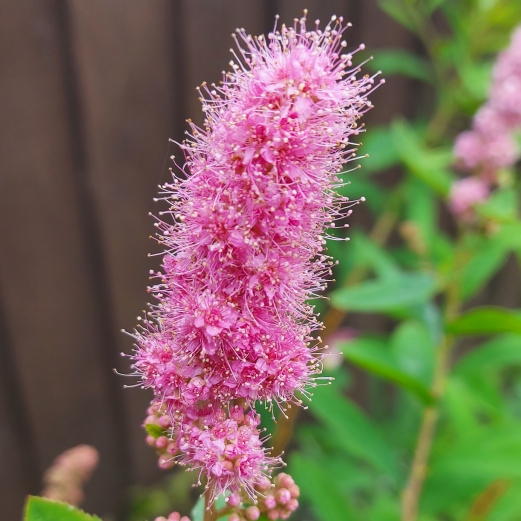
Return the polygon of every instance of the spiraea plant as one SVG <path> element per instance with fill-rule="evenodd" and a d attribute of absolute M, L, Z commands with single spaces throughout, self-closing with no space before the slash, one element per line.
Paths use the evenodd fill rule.
<path fill-rule="evenodd" d="M 361 116 L 372 107 L 367 95 L 376 87 L 375 76 L 362 76 L 342 38 L 348 24 L 335 17 L 321 30 L 318 20 L 313 30 L 307 27 L 305 16 L 290 27 L 275 28 L 268 36 L 251 37 L 241 28 L 235 36 L 237 47 L 231 67 L 219 86 L 203 84 L 200 90 L 205 120 L 203 129 L 191 123 L 191 136 L 180 145 L 186 161 L 173 169 L 173 180 L 163 185 L 159 198 L 167 207 L 157 215 L 158 241 L 164 249 L 162 266 L 149 290 L 156 300 L 134 335 L 137 345 L 132 365 L 146 387 L 153 389 L 155 396 L 145 423 L 149 444 L 158 449 L 160 466 L 167 469 L 176 463 L 196 471 L 205 488 L 207 519 L 215 519 L 214 501 L 219 495 L 226 494 L 230 520 L 257 519 L 263 511 L 270 519 L 287 518 L 297 505 L 298 489 L 288 475 L 280 475 L 272 482 L 272 470 L 284 465 L 279 454 L 269 454 L 254 404 L 260 401 L 268 410 L 285 415 L 288 407 L 301 405 L 320 377 L 322 356 L 318 332 L 323 327 L 309 300 L 320 296 L 332 271 L 333 259 L 324 252 L 328 228 L 338 226 L 356 202 L 337 193 L 345 163 L 356 159 Z"/>

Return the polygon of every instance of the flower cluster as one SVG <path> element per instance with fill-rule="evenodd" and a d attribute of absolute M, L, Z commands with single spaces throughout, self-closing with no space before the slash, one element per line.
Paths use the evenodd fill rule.
<path fill-rule="evenodd" d="M 87 445 L 79 445 L 64 452 L 57 457 L 51 467 L 45 472 L 43 480 L 45 487 L 41 494 L 44 497 L 68 503 L 77 506 L 83 502 L 84 497 L 83 488 L 98 464 L 99 458 L 98 452 L 94 447 Z"/>
<path fill-rule="evenodd" d="M 461 169 L 476 174 L 473 178 L 462 179 L 454 184 L 451 194 L 451 209 L 455 215 L 465 218 L 471 215 L 471 208 L 473 204 L 484 201 L 488 197 L 491 187 L 496 182 L 498 170 L 513 166 L 520 156 L 513 133 L 521 128 L 521 27 L 517 27 L 514 33 L 509 47 L 499 55 L 493 70 L 493 79 L 489 99 L 476 113 L 471 130 L 465 131 L 457 136 L 454 147 L 454 153 Z"/>
<path fill-rule="evenodd" d="M 203 129 L 192 123 L 190 138 L 180 145 L 187 161 L 173 181 L 162 186 L 161 198 L 169 205 L 157 220 L 158 240 L 164 248 L 162 270 L 153 274 L 159 281 L 148 290 L 158 299 L 133 336 L 137 342 L 133 365 L 144 385 L 155 391 L 155 411 L 147 420 L 165 428 L 163 436 L 148 441 L 161 451 L 160 464 L 167 467 L 175 461 L 204 475 L 213 498 L 227 490 L 254 498 L 280 459 L 269 457 L 262 445 L 258 416 L 251 411 L 256 400 L 283 408 L 287 402 L 302 403 L 295 393 L 305 395 L 321 370 L 321 356 L 314 333 L 322 327 L 308 301 L 324 290 L 333 262 L 324 252 L 326 229 L 345 216 L 353 202 L 336 193 L 344 163 L 356 158 L 356 144 L 349 140 L 360 133 L 359 118 L 372 106 L 366 97 L 375 86 L 374 76 L 357 77 L 358 69 L 352 66 L 353 53 L 341 54 L 346 45 L 342 38 L 346 26 L 335 16 L 324 29 L 307 30 L 305 17 L 268 35 L 253 38 L 240 28 L 235 35 L 238 51 L 220 86 L 202 84 L 201 99 L 206 118 Z"/>

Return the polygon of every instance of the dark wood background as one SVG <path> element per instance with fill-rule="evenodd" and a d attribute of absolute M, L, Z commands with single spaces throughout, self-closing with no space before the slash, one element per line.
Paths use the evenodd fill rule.
<path fill-rule="evenodd" d="M 0 516 L 4 521 L 19 520 L 24 495 L 40 491 L 42 473 L 59 453 L 79 443 L 93 444 L 101 452 L 101 464 L 88 488 L 87 509 L 102 515 L 120 512 L 130 484 L 153 482 L 160 475 L 152 451 L 145 446 L 141 424 L 150 395 L 139 389 L 122 390 L 125 380 L 111 372 L 115 366 L 124 372 L 126 364 L 118 353 L 131 351 L 132 341 L 120 332 L 121 328 L 132 329 L 147 300 L 148 271 L 155 264 L 146 254 L 157 246 L 147 238 L 154 231 L 149 217 L 158 183 L 168 176 L 168 157 L 176 151 L 167 138 L 182 139 L 186 117 L 201 121 L 195 86 L 204 80 L 218 81 L 230 58 L 231 32 L 240 25 L 256 35 L 271 29 L 276 12 L 289 24 L 308 7 L 310 20 L 326 20 L 333 14 L 342 15 L 353 23 L 346 37 L 353 48 L 362 42 L 375 51 L 380 47 L 415 47 L 414 39 L 380 11 L 375 0 L 3 0 L 0 4 L 0 498 Z M 382 123 L 412 110 L 415 85 L 401 78 L 388 77 L 387 85 L 376 93 L 368 124 Z"/>

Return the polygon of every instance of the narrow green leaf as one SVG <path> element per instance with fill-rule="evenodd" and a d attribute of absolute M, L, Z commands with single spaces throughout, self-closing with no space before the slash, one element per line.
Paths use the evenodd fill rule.
<path fill-rule="evenodd" d="M 438 213 L 435 195 L 430 187 L 425 183 L 416 178 L 411 178 L 408 182 L 406 187 L 407 193 L 407 220 L 416 224 L 420 233 L 419 239 L 426 252 L 430 252 L 433 244 L 436 232 Z"/>
<path fill-rule="evenodd" d="M 365 312 L 384 312 L 391 311 L 425 302 L 436 293 L 436 282 L 432 275 L 425 273 L 403 273 L 398 278 L 390 280 L 384 279 L 371 280 L 363 282 L 357 285 L 341 288 L 331 293 L 331 302 L 336 309 Z"/>
<path fill-rule="evenodd" d="M 466 90 L 475 100 L 480 101 L 485 100 L 489 91 L 491 76 L 491 63 L 487 63 L 471 61 L 472 62 L 462 63 L 458 70 L 463 85 Z"/>
<path fill-rule="evenodd" d="M 447 196 L 453 181 L 453 176 L 448 169 L 452 159 L 452 153 L 450 149 L 429 150 L 425 146 L 421 138 L 415 130 L 403 121 L 396 121 L 392 126 L 394 143 L 401 160 L 407 167 L 411 173 L 426 183 L 439 194 L 443 196 Z"/>
<path fill-rule="evenodd" d="M 154 424 L 146 424 L 145 427 L 146 432 L 151 436 L 157 439 L 159 437 L 163 435 L 164 435 L 164 429 L 158 425 Z"/>
<path fill-rule="evenodd" d="M 516 333 L 521 334 L 521 315 L 519 312 L 497 307 L 480 307 L 467 312 L 447 326 L 447 332 L 457 335 L 484 335 L 502 333 Z"/>
<path fill-rule="evenodd" d="M 372 61 L 368 62 L 368 67 L 374 72 L 381 70 L 387 76 L 394 74 L 406 76 L 426 82 L 432 83 L 433 79 L 432 71 L 428 62 L 419 56 L 413 54 L 402 49 L 390 49 L 388 50 L 378 50 L 375 55 Z"/>
<path fill-rule="evenodd" d="M 380 344 L 369 338 L 360 338 L 340 346 L 346 358 L 353 363 L 372 373 L 398 385 L 404 389 L 414 393 L 424 404 L 430 404 L 434 401 L 429 390 L 421 380 L 414 376 L 402 370 L 390 354 L 388 350 L 382 348 Z"/>
<path fill-rule="evenodd" d="M 494 241 L 502 245 L 507 249 L 517 251 L 521 251 L 521 223 L 518 222 L 514 223 L 508 223 L 502 224 L 500 229 L 494 237 Z"/>
<path fill-rule="evenodd" d="M 352 236 L 351 244 L 356 257 L 358 266 L 370 266 L 381 279 L 390 280 L 397 280 L 401 275 L 399 267 L 389 253 L 378 245 L 364 234 L 357 233 Z"/>
<path fill-rule="evenodd" d="M 504 478 L 521 478 L 521 431 L 517 423 L 512 425 L 497 427 L 492 427 L 471 433 L 459 442 L 450 446 L 443 454 L 439 454 L 432 464 L 430 473 L 434 477 L 439 476 L 449 480 L 456 477 L 487 476 L 490 480 Z"/>
<path fill-rule="evenodd" d="M 429 14 L 438 9 L 441 5 L 447 1 L 448 0 L 426 0 L 426 5 L 427 11 Z"/>
<path fill-rule="evenodd" d="M 396 456 L 385 440 L 376 426 L 351 402 L 334 389 L 335 386 L 323 386 L 316 389 L 310 408 L 310 412 L 329 428 L 337 433 L 339 441 L 345 449 L 354 455 L 371 463 L 374 467 L 395 477 L 398 475 L 398 464 Z"/>
<path fill-rule="evenodd" d="M 82 511 L 68 504 L 35 496 L 30 496 L 26 504 L 25 513 L 25 521 L 101 521 L 98 517 L 89 515 Z"/>
<path fill-rule="evenodd" d="M 321 519 L 329 521 L 353 521 L 357 519 L 347 498 L 342 493 L 337 484 L 332 478 L 328 470 L 319 463 L 309 458 L 299 454 L 295 454 L 291 459 L 290 466 L 293 476 L 300 486 L 303 495 L 312 505 Z"/>
<path fill-rule="evenodd" d="M 514 364 L 521 364 L 521 335 L 509 334 L 496 337 L 482 344 L 477 348 L 471 351 L 458 361 L 453 370 L 454 374 L 459 375 L 463 377 L 482 372 L 487 371 L 500 369 L 506 366 Z"/>
<path fill-rule="evenodd" d="M 517 480 L 509 486 L 505 493 L 497 502 L 487 517 L 487 521 L 519 521 L 519 514 L 521 511 L 521 480 Z"/>
<path fill-rule="evenodd" d="M 417 378 L 426 386 L 430 386 L 434 370 L 435 347 L 432 336 L 424 324 L 416 320 L 408 320 L 400 324 L 392 334 L 390 345 L 391 351 L 398 366 L 401 370 L 410 375 Z"/>
<path fill-rule="evenodd" d="M 373 172 L 380 171 L 393 166 L 399 162 L 400 158 L 395 147 L 391 129 L 388 127 L 377 127 L 371 129 L 361 138 L 363 145 L 359 152 L 370 155 L 361 162 L 362 168 L 362 172 Z"/>
<path fill-rule="evenodd" d="M 381 211 L 388 197 L 387 193 L 382 190 L 367 178 L 357 177 L 350 184 L 337 191 L 342 195 L 348 196 L 351 200 L 365 198 L 364 204 L 368 206 L 371 211 L 376 214 Z"/>
<path fill-rule="evenodd" d="M 475 255 L 467 262 L 463 271 L 460 277 L 461 289 L 461 295 L 463 300 L 467 300 L 476 294 L 481 288 L 500 268 L 507 259 L 508 251 L 500 241 L 489 240 L 479 244 Z"/>
<path fill-rule="evenodd" d="M 390 17 L 411 31 L 414 30 L 414 24 L 410 18 L 404 10 L 402 5 L 394 0 L 379 0 L 379 4 L 382 10 L 386 12 Z"/>
<path fill-rule="evenodd" d="M 518 193 L 513 189 L 505 189 L 493 193 L 489 199 L 483 204 L 476 206 L 477 212 L 490 219 L 500 222 L 515 222 L 518 212 Z"/>
<path fill-rule="evenodd" d="M 203 497 L 199 497 L 192 509 L 190 514 L 191 518 L 192 521 L 203 521 L 204 517 L 205 505 L 205 501 Z"/>

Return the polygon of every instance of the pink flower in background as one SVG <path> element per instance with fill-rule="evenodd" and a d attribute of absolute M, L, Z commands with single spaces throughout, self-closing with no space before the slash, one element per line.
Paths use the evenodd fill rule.
<path fill-rule="evenodd" d="M 79 445 L 64 452 L 57 457 L 52 466 L 44 473 L 44 489 L 41 494 L 44 497 L 68 503 L 77 506 L 83 502 L 84 497 L 83 488 L 86 483 L 97 466 L 99 461 L 99 453 L 94 447 L 87 445 Z"/>
<path fill-rule="evenodd" d="M 513 133 L 521 128 L 521 26 L 513 32 L 510 46 L 498 56 L 493 72 L 493 79 L 489 100 L 475 113 L 472 129 L 461 133 L 456 138 L 453 151 L 460 168 L 479 176 L 479 179 L 466 178 L 458 181 L 453 185 L 450 196 L 450 208 L 456 216 L 467 220 L 471 217 L 473 204 L 484 201 L 489 196 L 491 186 L 497 182 L 497 174 L 500 169 L 512 167 L 519 158 L 519 151 Z"/>
<path fill-rule="evenodd" d="M 489 186 L 487 182 L 477 177 L 469 177 L 467 178 L 461 179 L 454 183 L 451 189 L 450 198 L 450 207 L 453 213 L 459 217 L 464 219 L 470 217 L 473 205 L 484 201 L 488 198 L 489 192 Z"/>
<path fill-rule="evenodd" d="M 475 130 L 463 132 L 457 136 L 454 148 L 454 154 L 461 164 L 467 170 L 473 170 L 479 168 L 484 172 L 493 171 L 510 166 L 515 163 L 518 155 L 518 151 L 514 139 L 510 134 L 503 131 L 495 132 L 488 135 L 482 132 Z"/>
<path fill-rule="evenodd" d="M 280 460 L 267 456 L 259 436 L 256 415 L 245 412 L 258 400 L 283 408 L 286 402 L 301 403 L 294 393 L 315 385 L 314 376 L 321 371 L 321 358 L 313 333 L 322 327 L 308 302 L 324 289 L 333 263 L 323 252 L 327 228 L 346 215 L 352 202 L 334 192 L 343 182 L 339 176 L 345 162 L 356 157 L 356 143 L 350 140 L 360 134 L 359 119 L 372 106 L 366 97 L 374 87 L 374 77 L 357 78 L 358 69 L 352 67 L 352 53 L 344 53 L 342 19 L 333 18 L 324 30 L 307 30 L 304 19 L 265 37 L 252 38 L 241 29 L 237 31 L 238 51 L 221 86 L 204 86 L 201 98 L 206 118 L 203 129 L 193 124 L 191 137 L 181 146 L 187 159 L 180 176 L 162 187 L 161 198 L 168 206 L 156 224 L 164 251 L 162 271 L 151 274 L 159 280 L 149 291 L 158 299 L 134 336 L 138 344 L 133 363 L 145 386 L 154 389 L 157 414 L 146 421 L 166 424 L 163 437 L 148 440 L 161 451 L 162 467 L 178 462 L 205 474 L 214 496 L 226 490 L 241 491 L 251 498 Z"/>

